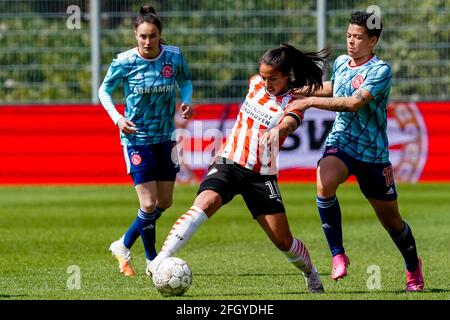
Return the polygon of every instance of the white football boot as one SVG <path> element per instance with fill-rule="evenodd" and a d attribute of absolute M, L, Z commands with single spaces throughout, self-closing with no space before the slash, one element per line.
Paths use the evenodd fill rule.
<path fill-rule="evenodd" d="M 319 274 L 315 268 L 313 267 L 310 273 L 308 274 L 304 272 L 304 276 L 308 291 L 312 293 L 324 293 L 324 288 L 322 284 L 320 279 Z"/>
<path fill-rule="evenodd" d="M 126 248 L 123 243 L 123 237 L 118 240 L 114 242 L 110 245 L 109 249 L 112 253 L 113 256 L 118 260 L 119 264 L 119 271 L 125 275 L 126 276 L 134 276 L 135 274 L 130 262 L 131 258 L 131 253 L 130 249 Z"/>

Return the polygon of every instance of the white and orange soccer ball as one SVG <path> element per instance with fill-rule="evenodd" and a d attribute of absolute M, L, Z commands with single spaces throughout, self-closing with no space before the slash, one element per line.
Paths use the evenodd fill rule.
<path fill-rule="evenodd" d="M 164 296 L 181 296 L 188 290 L 192 283 L 192 272 L 190 267 L 187 262 L 179 258 L 175 257 L 169 257 L 162 262 L 155 271 L 152 276 L 153 282 L 157 290 Z"/>

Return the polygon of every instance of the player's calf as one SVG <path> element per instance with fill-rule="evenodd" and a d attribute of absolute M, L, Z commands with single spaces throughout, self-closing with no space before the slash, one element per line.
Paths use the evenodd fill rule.
<path fill-rule="evenodd" d="M 207 215 L 200 208 L 193 206 L 175 222 L 164 243 L 160 252 L 152 261 L 148 266 L 146 272 L 148 275 L 153 274 L 161 262 L 174 254 L 184 246 L 186 242 L 190 239 L 200 226 L 204 222 L 208 219 Z"/>

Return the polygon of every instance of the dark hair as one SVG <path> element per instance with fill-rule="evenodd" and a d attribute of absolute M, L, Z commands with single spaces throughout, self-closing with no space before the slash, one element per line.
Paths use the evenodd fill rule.
<path fill-rule="evenodd" d="M 161 21 L 157 15 L 155 9 L 151 6 L 147 5 L 143 5 L 140 9 L 140 15 L 136 17 L 134 25 L 135 25 L 135 29 L 137 29 L 139 25 L 140 25 L 145 22 L 153 24 L 159 29 L 160 33 L 161 33 L 163 28 L 162 25 Z M 160 42 L 161 44 L 165 44 L 165 42 L 161 37 Z"/>
<path fill-rule="evenodd" d="M 382 26 L 381 19 L 373 12 L 357 11 L 352 13 L 348 23 L 355 24 L 364 27 L 369 36 L 369 37 L 376 36 L 378 40 L 380 36 L 382 31 Z"/>
<path fill-rule="evenodd" d="M 317 52 L 303 52 L 288 44 L 284 43 L 277 47 L 269 50 L 260 58 L 259 63 L 269 65 L 276 69 L 281 71 L 283 75 L 290 75 L 290 86 L 293 88 L 308 87 L 306 94 L 308 96 L 315 90 L 323 87 L 322 79 L 327 60 L 330 54 L 330 52 L 327 48 Z"/>

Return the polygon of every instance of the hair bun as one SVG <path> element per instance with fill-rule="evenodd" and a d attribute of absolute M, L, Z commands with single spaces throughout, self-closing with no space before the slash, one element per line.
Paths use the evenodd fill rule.
<path fill-rule="evenodd" d="M 156 14 L 156 13 L 155 9 L 151 6 L 147 5 L 145 5 L 140 8 L 140 14 L 142 15 L 150 13 L 155 14 Z"/>

